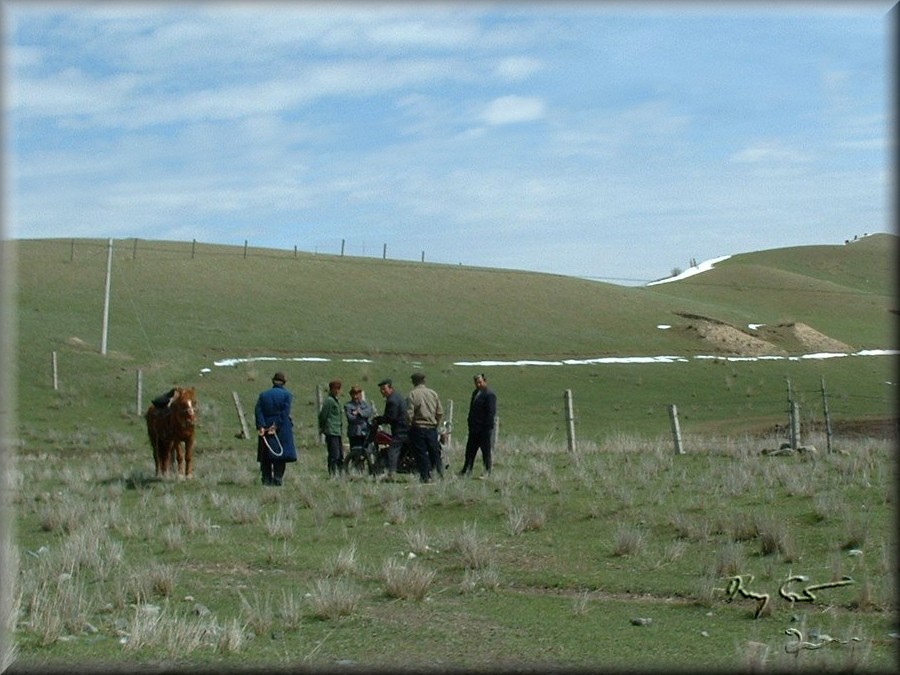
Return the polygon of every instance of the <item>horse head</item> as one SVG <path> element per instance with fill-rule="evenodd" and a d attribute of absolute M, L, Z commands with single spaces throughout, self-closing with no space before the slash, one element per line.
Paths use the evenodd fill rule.
<path fill-rule="evenodd" d="M 175 411 L 181 425 L 192 428 L 196 424 L 198 403 L 195 389 L 191 387 L 189 388 L 177 388 L 171 406 Z"/>

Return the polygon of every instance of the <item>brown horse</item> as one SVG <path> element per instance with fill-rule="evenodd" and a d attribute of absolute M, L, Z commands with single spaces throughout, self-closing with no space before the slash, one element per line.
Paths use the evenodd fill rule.
<path fill-rule="evenodd" d="M 198 405 L 195 389 L 176 387 L 172 398 L 167 405 L 160 407 L 154 404 L 149 407 L 145 415 L 149 439 L 151 443 L 157 476 L 173 473 L 189 478 L 193 476 L 193 454 Z M 177 470 L 175 465 L 177 455 Z"/>

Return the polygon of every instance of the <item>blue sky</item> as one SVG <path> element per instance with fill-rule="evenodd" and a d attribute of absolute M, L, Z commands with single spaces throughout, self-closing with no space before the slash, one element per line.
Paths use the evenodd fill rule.
<path fill-rule="evenodd" d="M 79 237 L 162 239 L 271 247 L 372 256 L 433 262 L 531 270 L 630 284 L 657 279 L 702 260 L 754 250 L 811 244 L 839 244 L 857 234 L 892 231 L 891 2 L 813 3 L 398 3 L 53 3 L 4 1 L 6 236 L 14 238 Z"/>

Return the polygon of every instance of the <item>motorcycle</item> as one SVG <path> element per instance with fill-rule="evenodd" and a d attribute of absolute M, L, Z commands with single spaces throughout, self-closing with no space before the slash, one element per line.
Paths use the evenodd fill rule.
<path fill-rule="evenodd" d="M 388 423 L 372 423 L 364 440 L 361 445 L 354 445 L 350 447 L 345 459 L 345 468 L 360 473 L 366 472 L 373 477 L 382 474 L 389 468 L 389 460 L 388 451 L 393 439 L 390 433 Z M 397 473 L 405 474 L 418 473 L 418 468 L 415 449 L 407 437 L 401 447 L 397 462 Z M 442 459 L 445 464 L 445 468 L 450 468 L 446 461 L 444 448 L 450 433 L 450 423 L 444 420 L 438 433 Z"/>

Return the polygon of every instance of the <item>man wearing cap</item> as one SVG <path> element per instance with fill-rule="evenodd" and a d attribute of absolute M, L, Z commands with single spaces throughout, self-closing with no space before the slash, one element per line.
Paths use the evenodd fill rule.
<path fill-rule="evenodd" d="M 350 449 L 364 446 L 375 411 L 373 405 L 365 399 L 362 387 L 355 383 L 349 390 L 350 400 L 344 406 L 345 415 L 348 423 L 347 432 Z"/>
<path fill-rule="evenodd" d="M 327 468 L 329 476 L 335 476 L 344 471 L 343 440 L 342 442 L 343 420 L 342 408 L 339 398 L 342 391 L 342 382 L 339 378 L 329 382 L 329 393 L 318 414 L 319 431 L 324 436 L 325 440 L 327 459 Z"/>
<path fill-rule="evenodd" d="M 279 371 L 273 375 L 271 388 L 260 393 L 255 408 L 255 417 L 258 434 L 257 461 L 259 461 L 263 485 L 272 486 L 282 486 L 286 463 L 297 461 L 297 451 L 294 443 L 291 410 L 293 397 L 291 392 L 285 388 L 286 380 L 284 373 Z"/>
<path fill-rule="evenodd" d="M 388 450 L 388 478 L 393 479 L 396 472 L 401 449 L 408 439 L 409 432 L 406 399 L 394 389 L 391 379 L 385 379 L 378 383 L 379 389 L 385 400 L 385 406 L 383 414 L 375 418 L 374 423 L 379 424 L 386 423 L 390 424 L 392 440 Z"/>
<path fill-rule="evenodd" d="M 443 419 L 444 413 L 439 396 L 434 390 L 426 386 L 426 375 L 421 372 L 414 372 L 411 377 L 413 388 L 407 396 L 408 417 L 410 424 L 410 441 L 415 449 L 421 482 L 432 482 L 432 469 L 443 478 L 443 468 L 438 433 L 438 427 Z"/>

